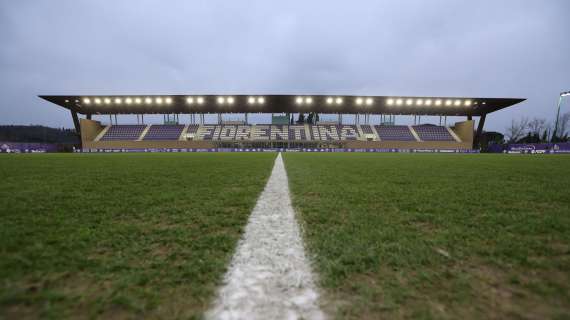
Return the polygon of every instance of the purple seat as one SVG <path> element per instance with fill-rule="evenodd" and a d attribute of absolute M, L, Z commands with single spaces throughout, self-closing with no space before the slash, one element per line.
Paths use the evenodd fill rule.
<path fill-rule="evenodd" d="M 101 137 L 100 141 L 109 141 L 130 140 L 137 140 L 140 136 L 146 127 L 146 125 L 111 125 L 105 134 Z"/>
<path fill-rule="evenodd" d="M 388 141 L 417 141 L 413 135 L 408 126 L 398 125 L 391 126 L 385 125 L 374 125 L 375 128 L 381 140 Z"/>
<path fill-rule="evenodd" d="M 184 128 L 184 125 L 151 125 L 145 136 L 144 136 L 143 140 L 178 140 Z"/>
<path fill-rule="evenodd" d="M 449 132 L 446 127 L 441 126 L 429 125 L 421 125 L 417 126 L 412 126 L 422 141 L 456 141 L 453 137 Z"/>

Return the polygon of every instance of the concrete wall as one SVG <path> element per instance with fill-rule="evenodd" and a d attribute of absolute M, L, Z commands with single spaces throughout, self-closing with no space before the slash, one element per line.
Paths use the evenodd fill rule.
<path fill-rule="evenodd" d="M 469 149 L 471 149 L 473 144 L 474 134 L 474 121 L 472 120 L 468 120 L 466 121 L 454 123 L 456 124 L 451 128 L 462 141 L 462 142 L 470 144 L 469 145 Z"/>

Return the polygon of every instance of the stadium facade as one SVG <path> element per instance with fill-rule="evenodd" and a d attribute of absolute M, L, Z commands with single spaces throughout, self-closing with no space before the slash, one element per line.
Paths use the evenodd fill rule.
<path fill-rule="evenodd" d="M 166 149 L 253 148 L 320 148 L 437 149 L 471 150 L 477 146 L 488 114 L 519 103 L 525 99 L 501 98 L 370 96 L 322 95 L 142 95 L 92 96 L 39 96 L 44 99 L 69 110 L 76 130 L 80 132 L 83 150 L 128 149 Z M 249 124 L 248 114 L 273 114 L 271 124 Z M 168 115 L 169 121 L 162 124 L 144 124 L 144 115 L 159 114 Z M 137 115 L 137 124 L 119 124 L 116 119 L 119 114 Z M 414 115 L 414 125 L 395 125 L 396 115 Z M 449 116 L 464 116 L 466 120 L 457 122 L 450 126 L 442 125 L 441 119 Z M 440 116 L 439 125 L 420 124 L 421 116 Z M 243 121 L 222 121 L 222 114 L 244 114 Z M 338 114 L 337 121 L 318 121 L 318 114 Z M 299 122 L 291 114 L 312 114 L 310 121 Z M 108 115 L 111 123 L 105 124 L 92 118 L 96 115 Z M 214 123 L 205 123 L 205 114 L 217 114 L 218 121 Z M 179 120 L 182 114 L 189 115 L 190 122 L 182 124 Z M 343 115 L 354 115 L 348 125 L 343 120 Z M 372 123 L 372 115 L 379 115 L 380 122 Z M 474 126 L 474 116 L 480 118 L 476 129 Z"/>

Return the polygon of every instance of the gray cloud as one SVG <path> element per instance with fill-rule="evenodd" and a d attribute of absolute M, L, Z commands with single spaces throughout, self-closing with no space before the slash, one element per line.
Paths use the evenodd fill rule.
<path fill-rule="evenodd" d="M 570 90 L 570 43 L 568 39 L 570 2 L 563 0 L 454 1 L 450 0 L 362 1 L 181 1 L 135 0 L 130 1 L 32 0 L 26 1 L 0 1 L 0 123 L 39 124 L 71 127 L 71 120 L 65 111 L 38 99 L 37 94 L 257 93 L 331 93 L 348 94 L 525 97 L 530 99 L 520 106 L 495 113 L 489 119 L 487 129 L 503 130 L 511 118 L 523 115 L 553 118 L 559 91 Z"/>

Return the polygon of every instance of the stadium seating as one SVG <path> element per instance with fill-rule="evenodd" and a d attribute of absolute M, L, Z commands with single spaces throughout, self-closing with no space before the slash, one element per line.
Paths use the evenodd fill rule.
<path fill-rule="evenodd" d="M 108 141 L 129 140 L 137 140 L 143 132 L 147 125 L 111 125 L 105 134 L 101 137 L 100 141 Z"/>
<path fill-rule="evenodd" d="M 421 141 L 456 141 L 454 136 L 450 133 L 446 127 L 429 125 L 415 125 L 412 132 L 409 126 L 401 125 L 352 125 L 327 124 L 311 125 L 307 124 L 285 125 L 260 124 L 256 125 L 239 125 L 235 124 L 207 125 L 189 124 L 183 139 L 214 141 L 231 141 L 242 140 L 265 141 L 335 141 L 376 139 L 370 135 L 376 136 L 375 130 L 380 140 L 385 141 L 417 141 L 414 130 Z M 143 141 L 167 141 L 178 140 L 184 131 L 185 125 L 151 125 L 145 134 L 146 125 L 112 125 L 101 138 L 100 141 L 138 140 L 144 132 Z"/>
<path fill-rule="evenodd" d="M 422 141 L 456 141 L 453 137 L 449 132 L 446 127 L 431 125 L 418 125 L 413 127 L 414 131 L 416 132 Z"/>
<path fill-rule="evenodd" d="M 398 125 L 374 125 L 375 128 L 381 140 L 386 141 L 417 141 L 413 135 L 408 126 Z"/>
<path fill-rule="evenodd" d="M 374 133 L 370 125 L 360 125 L 361 128 L 363 133 L 366 134 L 374 134 Z"/>
<path fill-rule="evenodd" d="M 184 125 L 151 125 L 145 136 L 144 136 L 143 140 L 178 140 L 184 128 Z"/>

